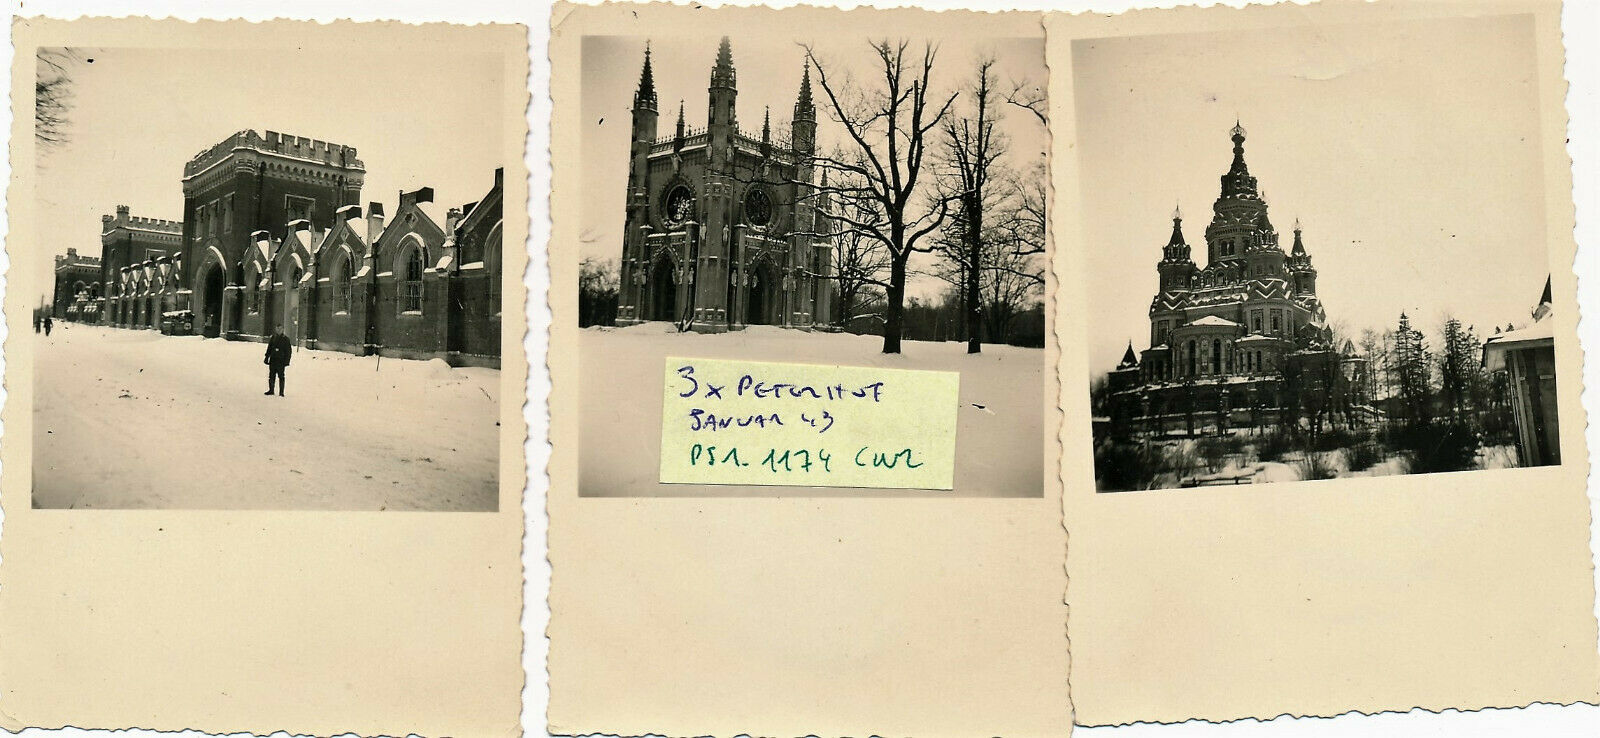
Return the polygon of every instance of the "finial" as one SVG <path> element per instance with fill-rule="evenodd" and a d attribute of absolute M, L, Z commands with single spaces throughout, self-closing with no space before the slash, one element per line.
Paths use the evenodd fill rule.
<path fill-rule="evenodd" d="M 1181 205 L 1175 201 L 1175 207 L 1173 213 L 1173 219 L 1176 221 L 1182 221 Z"/>
<path fill-rule="evenodd" d="M 1293 229 L 1297 234 L 1302 230 L 1300 218 L 1296 216 Z"/>
<path fill-rule="evenodd" d="M 1232 138 L 1236 141 L 1242 141 L 1245 137 L 1246 132 L 1237 116 L 1236 119 L 1236 124 L 1231 130 Z"/>

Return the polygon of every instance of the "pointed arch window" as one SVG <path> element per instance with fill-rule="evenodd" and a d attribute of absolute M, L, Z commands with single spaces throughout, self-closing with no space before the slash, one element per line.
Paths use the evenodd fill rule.
<path fill-rule="evenodd" d="M 396 270 L 402 278 L 399 291 L 399 305 L 402 312 L 411 313 L 421 313 L 423 305 L 423 286 L 422 282 L 425 265 L 423 249 L 415 243 L 401 252 L 400 268 Z"/>
<path fill-rule="evenodd" d="M 349 314 L 351 307 L 351 281 L 352 277 L 351 260 L 349 255 L 340 250 L 336 255 L 330 271 L 331 303 L 334 314 Z"/>
<path fill-rule="evenodd" d="M 244 283 L 246 292 L 245 300 L 249 314 L 256 314 L 260 312 L 260 293 L 258 271 L 253 263 L 247 268 Z"/>

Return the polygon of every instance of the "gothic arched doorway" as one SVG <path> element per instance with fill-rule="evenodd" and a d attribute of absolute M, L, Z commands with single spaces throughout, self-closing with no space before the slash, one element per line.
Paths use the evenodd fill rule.
<path fill-rule="evenodd" d="M 652 296 L 650 320 L 677 321 L 677 285 L 673 268 L 670 259 L 660 259 L 656 264 L 650 276 Z"/>
<path fill-rule="evenodd" d="M 222 302 L 225 289 L 225 279 L 224 272 L 220 264 L 213 262 L 207 268 L 201 281 L 202 289 L 199 320 L 201 333 L 205 338 L 217 338 L 221 333 L 222 319 Z"/>
<path fill-rule="evenodd" d="M 759 267 L 751 270 L 747 302 L 746 323 L 750 325 L 769 325 L 774 323 L 771 316 L 773 299 L 771 299 L 775 284 L 768 269 Z"/>

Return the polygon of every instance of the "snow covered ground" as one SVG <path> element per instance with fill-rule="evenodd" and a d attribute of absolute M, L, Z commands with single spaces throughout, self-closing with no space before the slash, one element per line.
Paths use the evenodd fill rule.
<path fill-rule="evenodd" d="M 412 361 L 297 349 L 288 368 L 286 397 L 265 396 L 264 345 L 62 323 L 48 339 L 36 335 L 34 446 L 34 508 L 76 508 L 423 510 L 495 510 L 497 503 L 499 370 L 449 367 L 441 361 Z"/>
<path fill-rule="evenodd" d="M 961 372 L 954 491 L 913 491 L 908 494 L 1013 497 L 1042 496 L 1044 480 L 1045 351 L 987 344 L 980 355 L 965 354 L 965 344 L 906 341 L 901 355 L 881 354 L 881 337 L 806 332 L 763 326 L 722 334 L 679 333 L 668 323 L 649 323 L 623 328 L 584 329 L 579 340 L 581 385 L 580 494 L 587 496 L 664 496 L 861 494 L 865 491 L 792 487 L 659 485 L 663 362 L 666 356 L 679 356 Z"/>

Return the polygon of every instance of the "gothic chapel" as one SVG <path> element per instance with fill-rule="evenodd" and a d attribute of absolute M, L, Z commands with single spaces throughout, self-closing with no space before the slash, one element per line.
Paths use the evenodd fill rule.
<path fill-rule="evenodd" d="M 738 122 L 736 77 L 729 40 L 723 37 L 710 75 L 707 126 L 700 129 L 687 128 L 681 102 L 673 130 L 658 136 L 658 102 L 648 45 L 633 102 L 625 229 L 620 266 L 618 325 L 667 320 L 700 332 L 721 332 L 758 324 L 808 329 L 828 327 L 835 290 L 831 278 L 831 240 L 826 237 L 826 202 L 813 183 L 817 120 L 807 65 L 802 72 L 788 140 L 774 138 L 769 112 L 764 114 L 759 133 L 744 131 Z"/>

